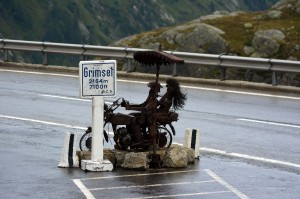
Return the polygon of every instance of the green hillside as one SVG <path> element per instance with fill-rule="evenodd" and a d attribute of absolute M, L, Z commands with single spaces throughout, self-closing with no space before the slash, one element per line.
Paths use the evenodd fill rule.
<path fill-rule="evenodd" d="M 268 10 L 253 12 L 216 12 L 211 15 L 204 16 L 194 20 L 175 26 L 166 27 L 141 33 L 124 38 L 118 41 L 114 42 L 114 46 L 128 46 L 136 48 L 157 49 L 159 44 L 163 44 L 164 50 L 187 52 L 193 52 L 213 54 L 221 54 L 237 56 L 278 59 L 300 61 L 300 2 L 297 0 L 282 0 Z M 247 71 L 230 69 L 227 74 L 229 79 L 234 79 L 250 81 L 271 83 L 271 76 L 269 72 L 260 72 L 248 70 Z M 220 71 L 218 66 L 213 67 L 186 66 L 179 70 L 181 76 L 192 76 L 204 78 L 219 78 Z M 279 80 L 281 84 L 300 86 L 300 78 L 298 74 L 279 73 Z M 136 71 L 143 72 L 148 70 L 141 67 L 137 66 Z M 170 71 L 165 71 L 166 74 L 170 74 Z"/>

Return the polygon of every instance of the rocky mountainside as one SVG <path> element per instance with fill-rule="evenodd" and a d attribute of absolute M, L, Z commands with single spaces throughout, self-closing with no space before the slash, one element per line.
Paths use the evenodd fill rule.
<path fill-rule="evenodd" d="M 249 13 L 243 12 L 238 12 L 216 11 L 211 15 L 203 16 L 197 19 L 178 26 L 163 28 L 148 32 L 131 36 L 118 41 L 113 44 L 117 46 L 127 46 L 141 48 L 157 49 L 158 45 L 162 44 L 165 50 L 189 52 L 194 52 L 214 54 L 223 54 L 254 57 L 272 58 L 294 60 L 300 60 L 300 0 L 281 0 L 270 9 L 266 11 L 254 12 Z M 208 78 L 219 78 L 219 72 L 217 67 L 213 68 L 199 67 L 185 67 L 180 71 L 180 75 L 201 77 Z M 229 74 L 229 79 L 236 79 L 271 83 L 271 76 L 267 73 L 258 73 L 251 71 L 242 74 L 240 70 L 232 70 Z M 300 85 L 300 77 L 295 75 L 287 74 L 281 74 L 280 83 L 291 85 Z M 142 69 L 137 68 L 137 70 L 146 70 Z"/>

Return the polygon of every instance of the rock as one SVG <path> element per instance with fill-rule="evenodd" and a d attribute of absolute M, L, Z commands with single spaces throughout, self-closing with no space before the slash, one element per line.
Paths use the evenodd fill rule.
<path fill-rule="evenodd" d="M 225 33 L 223 31 L 215 27 L 205 24 L 201 23 L 191 31 L 187 33 L 180 33 L 176 36 L 175 41 L 179 46 L 180 46 L 178 50 L 180 51 L 195 52 L 201 52 L 205 51 L 206 53 L 217 54 L 225 53 L 227 50 L 227 44 L 226 42 L 220 35 Z"/>
<path fill-rule="evenodd" d="M 272 11 L 268 11 L 264 16 L 264 18 L 271 19 L 280 19 L 282 15 L 282 11 L 274 10 L 270 10 Z"/>
<path fill-rule="evenodd" d="M 113 165 L 116 165 L 117 161 L 116 156 L 111 150 L 105 150 L 104 149 L 103 154 L 104 159 L 106 159 L 110 161 Z"/>
<path fill-rule="evenodd" d="M 205 20 L 209 20 L 221 18 L 225 16 L 234 16 L 238 14 L 239 13 L 243 13 L 241 12 L 233 12 L 231 13 L 227 11 L 223 10 L 219 11 L 216 11 L 212 14 L 204 16 L 202 16 L 198 19 L 200 19 L 200 21 Z"/>
<path fill-rule="evenodd" d="M 278 52 L 280 45 L 275 41 L 271 39 L 264 37 L 255 37 L 252 41 L 252 45 L 256 52 L 251 55 L 251 57 L 269 57 L 274 54 Z"/>
<path fill-rule="evenodd" d="M 290 55 L 287 59 L 287 60 L 296 61 L 297 61 L 297 57 L 291 56 Z"/>
<path fill-rule="evenodd" d="M 283 41 L 285 39 L 285 35 L 279 30 L 273 29 L 269 29 L 271 30 L 260 31 L 256 32 L 254 37 L 252 41 L 252 48 L 253 46 L 255 52 L 250 56 L 254 57 L 269 57 L 275 54 L 279 51 L 280 44 L 279 43 Z"/>
<path fill-rule="evenodd" d="M 120 166 L 124 163 L 124 161 L 125 157 L 128 152 L 120 150 L 112 150 L 113 155 L 114 154 L 116 161 L 115 166 L 119 167 Z"/>
<path fill-rule="evenodd" d="M 231 13 L 225 10 L 219 10 L 221 11 L 216 11 L 212 14 L 215 15 L 224 15 L 222 16 L 228 15 Z"/>
<path fill-rule="evenodd" d="M 174 146 L 176 147 L 172 147 L 166 151 L 166 154 L 163 160 L 163 165 L 164 167 L 168 167 L 177 168 L 186 167 L 188 163 L 187 153 L 185 149 L 184 151 L 183 148 Z"/>
<path fill-rule="evenodd" d="M 244 53 L 247 55 L 250 55 L 255 51 L 253 47 L 249 46 L 244 46 L 243 51 L 244 49 Z"/>
<path fill-rule="evenodd" d="M 123 164 L 122 163 L 121 167 L 131 169 L 138 169 L 145 170 L 149 168 L 148 161 L 148 153 L 146 152 L 138 152 L 140 153 L 130 152 L 132 153 L 127 153 L 125 156 Z"/>
<path fill-rule="evenodd" d="M 253 24 L 251 23 L 245 23 L 244 26 L 246 29 L 249 29 L 253 27 Z"/>
<path fill-rule="evenodd" d="M 285 38 L 285 36 L 282 31 L 275 29 L 268 29 L 270 30 L 258 31 L 255 33 L 255 36 L 265 37 L 278 41 L 283 41 Z"/>
<path fill-rule="evenodd" d="M 187 156 L 187 162 L 188 164 L 193 163 L 195 163 L 195 150 L 191 148 L 184 147 L 183 149 L 186 151 L 187 155 L 186 158 Z"/>

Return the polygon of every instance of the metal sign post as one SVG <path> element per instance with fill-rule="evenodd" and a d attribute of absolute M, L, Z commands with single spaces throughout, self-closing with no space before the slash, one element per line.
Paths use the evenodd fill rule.
<path fill-rule="evenodd" d="M 108 160 L 103 160 L 103 136 L 104 114 L 104 97 L 114 97 L 116 94 L 116 76 L 117 68 L 115 60 L 106 60 L 102 61 L 82 61 L 79 63 L 80 95 L 81 98 L 92 98 L 92 143 L 91 160 L 81 160 L 81 167 L 83 170 L 94 171 L 111 171 L 113 167 L 112 163 Z"/>

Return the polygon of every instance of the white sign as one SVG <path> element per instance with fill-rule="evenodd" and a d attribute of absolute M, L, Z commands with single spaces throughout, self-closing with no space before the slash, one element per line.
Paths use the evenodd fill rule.
<path fill-rule="evenodd" d="M 79 64 L 80 89 L 80 98 L 90 98 L 94 96 L 98 96 L 113 97 L 116 95 L 116 79 L 117 67 L 116 60 L 105 60 L 101 61 L 81 61 Z"/>

